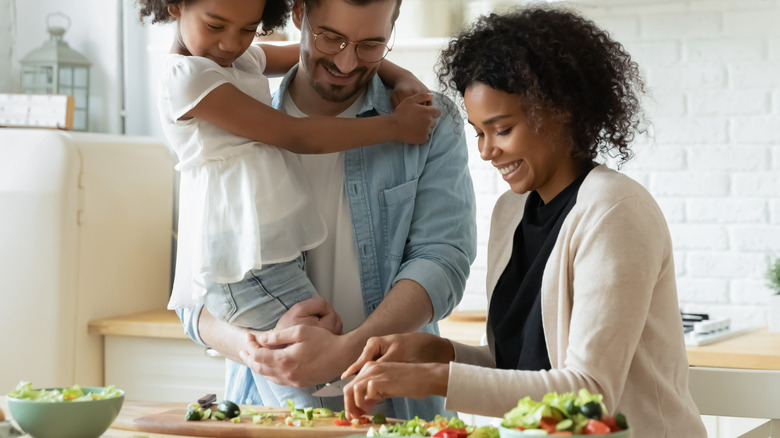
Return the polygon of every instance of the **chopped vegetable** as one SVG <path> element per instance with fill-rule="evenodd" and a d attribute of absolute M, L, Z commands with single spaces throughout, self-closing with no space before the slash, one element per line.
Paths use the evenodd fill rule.
<path fill-rule="evenodd" d="M 122 396 L 122 392 L 112 385 L 106 386 L 100 393 L 90 392 L 85 392 L 78 384 L 67 388 L 46 390 L 47 389 L 32 389 L 32 383 L 25 381 L 20 381 L 14 390 L 7 394 L 8 398 L 22 399 L 40 402 L 71 402 L 99 400 Z"/>
<path fill-rule="evenodd" d="M 231 419 L 239 416 L 241 412 L 237 404 L 231 401 L 227 400 L 222 400 L 218 405 L 217 410 L 223 414 L 224 414 L 225 418 L 229 418 Z"/>
<path fill-rule="evenodd" d="M 186 414 L 185 415 L 185 420 L 188 421 L 200 421 L 203 417 L 202 412 L 198 409 L 194 409 L 192 410 L 188 410 Z"/>

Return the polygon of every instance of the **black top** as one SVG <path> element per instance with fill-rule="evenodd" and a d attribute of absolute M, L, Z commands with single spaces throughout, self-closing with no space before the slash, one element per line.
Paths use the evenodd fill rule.
<path fill-rule="evenodd" d="M 495 337 L 496 363 L 498 368 L 507 369 L 532 370 L 551 369 L 542 323 L 540 290 L 544 268 L 554 245 L 563 222 L 576 201 L 578 191 L 585 176 L 584 174 L 573 182 L 546 205 L 536 191 L 531 193 L 525 203 L 523 216 L 514 234 L 511 258 L 496 285 L 492 295 L 488 317 Z"/>

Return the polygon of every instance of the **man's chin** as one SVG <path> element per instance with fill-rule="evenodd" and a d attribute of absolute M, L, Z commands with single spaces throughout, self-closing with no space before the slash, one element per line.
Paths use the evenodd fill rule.
<path fill-rule="evenodd" d="M 314 88 L 321 98 L 327 101 L 335 103 L 340 103 L 354 99 L 363 88 L 356 85 L 344 86 L 339 85 L 316 83 Z"/>

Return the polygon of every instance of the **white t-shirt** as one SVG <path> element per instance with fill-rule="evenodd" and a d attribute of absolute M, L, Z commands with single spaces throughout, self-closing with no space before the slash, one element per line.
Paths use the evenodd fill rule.
<path fill-rule="evenodd" d="M 239 137 L 199 119 L 178 120 L 213 90 L 226 83 L 230 83 L 246 94 L 270 106 L 271 101 L 268 80 L 263 75 L 266 61 L 264 52 L 259 46 L 251 46 L 230 68 L 224 68 L 206 58 L 169 54 L 163 71 L 158 105 L 164 131 L 179 159 L 176 169 L 181 171 L 177 256 L 174 284 L 168 308 L 192 307 L 205 292 L 205 281 L 229 283 L 241 280 L 249 270 L 260 268 L 264 265 L 292 260 L 323 242 L 327 233 L 324 220 L 313 204 L 305 174 L 296 155 L 288 151 Z"/>
<path fill-rule="evenodd" d="M 318 293 L 330 303 L 341 318 L 345 333 L 358 327 L 366 319 L 359 273 L 357 253 L 348 201 L 344 187 L 344 152 L 327 154 L 313 155 L 298 155 L 310 183 L 315 206 L 325 219 L 328 235 L 321 245 L 307 252 L 306 271 Z M 285 95 L 283 112 L 295 117 L 306 117 L 307 115 L 300 111 L 289 95 Z M 351 118 L 356 116 L 364 101 L 363 95 L 338 117 Z"/>

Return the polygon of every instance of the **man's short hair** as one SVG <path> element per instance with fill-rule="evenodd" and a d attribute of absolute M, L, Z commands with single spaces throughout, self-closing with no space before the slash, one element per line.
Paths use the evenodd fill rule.
<path fill-rule="evenodd" d="M 345 0 L 347 3 L 359 6 L 365 6 L 374 3 L 386 1 L 391 1 L 389 0 Z M 310 10 L 314 7 L 318 7 L 323 0 L 302 0 L 304 5 L 307 10 Z M 396 0 L 396 7 L 393 14 L 391 18 L 391 22 L 395 23 L 400 13 L 400 8 L 402 0 Z"/>

